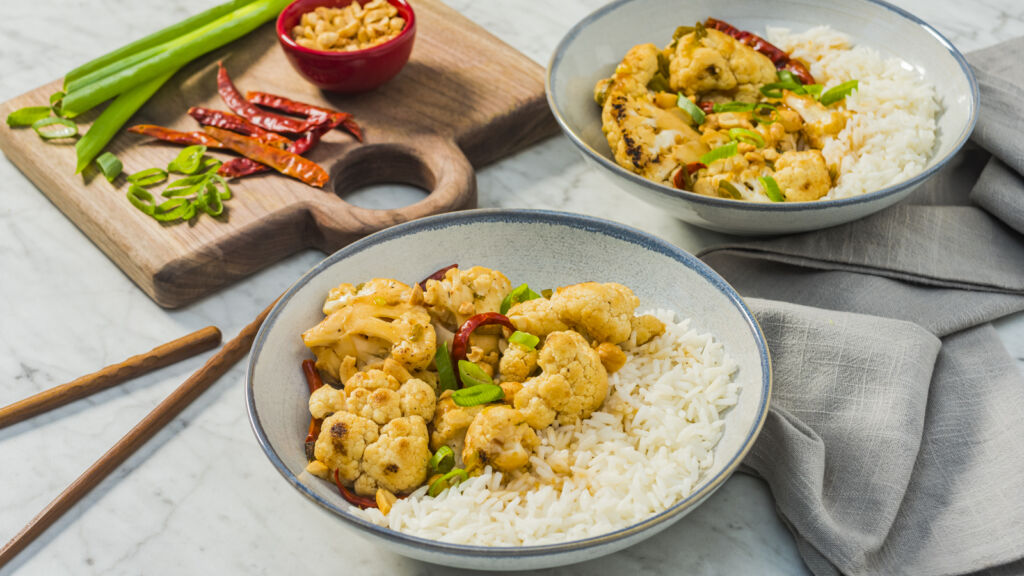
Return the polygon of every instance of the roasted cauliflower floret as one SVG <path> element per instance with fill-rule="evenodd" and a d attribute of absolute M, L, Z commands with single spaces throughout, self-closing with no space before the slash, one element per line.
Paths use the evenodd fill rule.
<path fill-rule="evenodd" d="M 398 393 L 402 417 L 416 415 L 428 421 L 433 417 L 435 410 L 436 398 L 434 390 L 429 384 L 419 378 L 411 378 L 400 386 Z"/>
<path fill-rule="evenodd" d="M 361 367 L 381 361 L 389 355 L 408 369 L 425 368 L 431 361 L 435 352 L 436 336 L 430 321 L 430 315 L 423 307 L 405 303 L 389 304 L 384 296 L 380 296 L 373 302 L 365 302 L 360 299 L 340 307 L 317 325 L 303 333 L 303 341 L 320 358 L 328 348 L 338 358 L 349 356 L 356 357 Z"/>
<path fill-rule="evenodd" d="M 331 290 L 323 306 L 324 315 L 329 315 L 343 307 L 356 302 L 376 303 L 382 305 L 393 305 L 398 304 L 409 299 L 411 289 L 408 285 L 393 279 L 375 278 L 367 282 L 356 285 L 344 283 Z"/>
<path fill-rule="evenodd" d="M 432 314 L 448 326 L 454 328 L 459 326 L 474 315 L 487 312 L 499 312 L 502 301 L 512 289 L 511 283 L 505 275 L 498 271 L 479 266 L 475 266 L 465 270 L 455 268 L 448 270 L 442 280 L 427 280 L 424 302 Z"/>
<path fill-rule="evenodd" d="M 833 137 L 839 134 L 845 126 L 847 117 L 843 112 L 825 107 L 819 102 L 809 96 L 799 95 L 786 90 L 783 94 L 783 102 L 800 116 L 803 122 L 800 128 L 812 148 L 819 149 L 824 147 L 826 137 Z"/>
<path fill-rule="evenodd" d="M 726 34 L 713 29 L 702 28 L 679 38 L 670 62 L 670 87 L 690 97 L 709 92 L 728 92 L 747 86 L 758 87 L 763 84 L 775 81 L 777 72 L 770 59 Z"/>
<path fill-rule="evenodd" d="M 537 298 L 515 304 L 508 311 L 507 316 L 517 330 L 537 336 L 543 340 L 548 334 L 558 331 L 563 331 L 569 328 L 558 316 L 549 299 Z"/>
<path fill-rule="evenodd" d="M 310 412 L 313 418 L 322 419 L 340 410 L 345 409 L 346 402 L 345 393 L 342 389 L 337 389 L 329 385 L 324 385 L 313 392 L 310 396 L 308 404 Z"/>
<path fill-rule="evenodd" d="M 398 391 L 400 386 L 398 380 L 384 371 L 377 369 L 373 369 L 355 373 L 346 383 L 346 390 L 350 393 L 357 388 L 365 388 L 370 390 L 383 389 Z"/>
<path fill-rule="evenodd" d="M 379 425 L 383 425 L 402 415 L 399 392 L 386 388 L 371 389 L 362 387 L 348 388 L 345 408 L 352 413 L 375 422 Z"/>
<path fill-rule="evenodd" d="M 541 350 L 538 361 L 542 374 L 523 383 L 523 388 L 515 395 L 514 407 L 522 412 L 528 424 L 538 429 L 548 426 L 555 419 L 564 424 L 570 424 L 582 418 L 586 418 L 603 403 L 608 391 L 607 373 L 598 354 L 581 335 L 573 331 L 550 333 Z"/>
<path fill-rule="evenodd" d="M 427 477 L 427 469 L 431 454 L 428 444 L 428 435 L 425 420 L 418 415 L 394 419 L 382 428 L 378 439 L 365 448 L 361 468 L 364 473 L 374 480 L 377 486 L 395 493 L 409 492 L 423 484 Z M 376 491 L 369 492 L 370 485 L 357 483 L 355 487 L 358 493 L 361 487 L 366 495 L 373 495 Z"/>
<path fill-rule="evenodd" d="M 489 465 L 498 470 L 505 472 L 511 472 L 527 465 L 533 450 L 539 443 L 539 439 L 533 429 L 526 423 L 522 414 L 513 408 L 503 405 L 493 405 L 487 407 L 476 416 L 467 430 L 463 452 L 463 461 L 468 471 L 477 470 Z"/>
<path fill-rule="evenodd" d="M 823 156 L 819 150 L 807 150 L 805 151 L 793 151 L 782 154 L 776 163 L 774 177 L 787 200 L 796 202 L 817 200 L 826 195 L 832 186 L 831 178 Z"/>
<path fill-rule="evenodd" d="M 551 306 L 562 321 L 577 330 L 582 330 L 592 339 L 603 342 L 620 343 L 628 339 L 631 333 L 631 318 L 640 301 L 629 288 L 617 283 L 605 283 L 587 282 L 558 289 L 551 299 Z"/>
<path fill-rule="evenodd" d="M 539 351 L 535 349 L 530 349 L 516 343 L 510 343 L 501 357 L 499 368 L 500 376 L 502 381 L 508 381 L 523 382 L 530 376 L 537 366 L 537 362 L 539 355 Z"/>
<path fill-rule="evenodd" d="M 635 334 L 635 345 L 642 345 L 654 338 L 664 333 L 666 328 L 664 323 L 654 316 L 647 313 L 646 315 L 634 316 L 630 319 L 633 330 Z"/>
<path fill-rule="evenodd" d="M 431 436 L 430 448 L 435 451 L 445 444 L 451 447 L 456 454 L 460 454 L 465 432 L 477 414 L 484 409 L 482 405 L 466 407 L 457 405 L 451 398 L 451 391 L 446 390 L 437 401 L 432 424 L 433 430 Z"/>
<path fill-rule="evenodd" d="M 314 452 L 315 459 L 325 465 L 332 472 L 337 471 L 339 480 L 345 483 L 352 483 L 360 475 L 360 462 L 367 446 L 378 440 L 379 428 L 374 422 L 346 411 L 339 411 L 323 420 L 320 434 L 316 441 Z"/>

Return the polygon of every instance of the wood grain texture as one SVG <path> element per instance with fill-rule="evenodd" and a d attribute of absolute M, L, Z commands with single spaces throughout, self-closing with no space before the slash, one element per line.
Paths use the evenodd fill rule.
<path fill-rule="evenodd" d="M 149 372 L 172 364 L 215 347 L 221 342 L 221 334 L 218 328 L 209 326 L 167 343 L 161 345 L 145 353 L 133 356 L 119 363 L 108 366 L 98 371 L 46 390 L 4 407 L 0 408 L 0 428 L 2 428 L 113 386 Z"/>
<path fill-rule="evenodd" d="M 198 129 L 186 112 L 190 105 L 227 109 L 216 94 L 216 61 L 222 60 L 241 91 L 260 90 L 353 113 L 366 132 L 363 145 L 339 129 L 330 133 L 308 156 L 326 168 L 332 179 L 322 191 L 272 172 L 234 182 L 235 197 L 226 203 L 226 215 L 218 219 L 202 215 L 192 223 L 160 224 L 140 213 L 124 198 L 128 187 L 122 178 L 112 184 L 92 174 L 74 176 L 74 145 L 45 143 L 31 130 L 0 126 L 0 148 L 24 174 L 140 287 L 163 307 L 180 307 L 308 246 L 330 253 L 370 233 L 423 216 L 476 206 L 476 188 L 474 170 L 558 132 L 545 100 L 541 67 L 437 0 L 418 0 L 414 5 L 419 23 L 411 60 L 395 79 L 373 92 L 350 97 L 322 92 L 303 80 L 284 58 L 271 23 L 236 42 L 205 56 L 181 70 L 129 122 L 156 124 L 182 130 Z M 180 148 L 122 131 L 107 148 L 121 158 L 128 173 L 168 164 Z M 374 183 L 403 183 L 423 188 L 431 193 L 416 204 L 393 210 L 363 209 L 344 201 L 345 194 Z M 23 106 L 48 104 L 48 96 L 60 87 L 59 80 L 0 105 L 0 116 Z M 84 124 L 95 118 L 95 110 L 79 119 Z"/>
<path fill-rule="evenodd" d="M 275 304 L 276 300 L 253 321 L 214 355 L 196 372 L 178 387 L 39 513 L 16 535 L 0 549 L 0 569 L 9 562 L 129 457 L 183 410 L 235 364 L 247 355 L 262 324 Z"/>

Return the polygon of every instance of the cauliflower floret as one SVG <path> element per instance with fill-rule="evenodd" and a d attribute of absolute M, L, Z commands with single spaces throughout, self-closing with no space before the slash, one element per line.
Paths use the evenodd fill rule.
<path fill-rule="evenodd" d="M 523 383 L 518 381 L 501 381 L 499 385 L 503 392 L 503 402 L 510 405 L 514 403 L 514 396 L 523 388 Z"/>
<path fill-rule="evenodd" d="M 474 315 L 487 312 L 499 312 L 502 301 L 512 289 L 510 281 L 501 272 L 478 266 L 463 270 L 456 268 L 448 270 L 442 280 L 427 280 L 424 302 L 432 314 L 448 327 L 456 328 Z"/>
<path fill-rule="evenodd" d="M 432 361 L 436 344 L 436 336 L 430 321 L 430 314 L 422 307 L 405 303 L 389 304 L 384 296 L 376 296 L 373 302 L 363 302 L 361 297 L 349 304 L 340 307 L 317 325 L 303 333 L 303 341 L 319 358 L 327 347 L 339 358 L 350 356 L 356 357 L 360 365 L 364 366 L 381 361 L 390 354 L 397 362 L 410 369 L 425 368 Z"/>
<path fill-rule="evenodd" d="M 322 419 L 340 410 L 345 409 L 346 400 L 344 390 L 335 388 L 329 385 L 323 385 L 312 393 L 310 396 L 308 404 L 310 412 L 313 418 Z"/>
<path fill-rule="evenodd" d="M 670 61 L 670 87 L 690 97 L 709 92 L 731 91 L 751 85 L 756 86 L 775 81 L 777 72 L 770 59 L 726 34 L 713 29 L 704 29 L 703 32 L 692 32 L 680 38 Z"/>
<path fill-rule="evenodd" d="M 377 303 L 383 305 L 394 305 L 410 299 L 410 286 L 393 279 L 375 278 L 367 282 L 356 285 L 344 283 L 332 289 L 324 303 L 323 314 L 329 315 L 347 305 L 357 302 Z"/>
<path fill-rule="evenodd" d="M 516 328 L 518 330 L 537 336 L 543 340 L 548 334 L 558 331 L 563 331 L 569 328 L 559 317 L 552 305 L 551 300 L 544 298 L 537 298 L 515 304 L 508 311 L 507 316 Z"/>
<path fill-rule="evenodd" d="M 781 155 L 775 166 L 776 171 L 774 177 L 787 200 L 795 202 L 817 200 L 827 194 L 832 185 L 831 179 L 824 158 L 819 150 L 808 150 L 804 151 L 790 151 Z"/>
<path fill-rule="evenodd" d="M 800 127 L 811 147 L 817 149 L 822 149 L 825 144 L 825 137 L 838 135 L 846 125 L 846 117 L 841 111 L 827 108 L 811 97 L 799 95 L 789 91 L 783 91 L 783 101 L 785 105 L 793 109 L 805 123 Z"/>
<path fill-rule="evenodd" d="M 665 332 L 665 324 L 653 315 L 648 314 L 640 316 L 635 316 L 630 319 L 633 330 L 635 334 L 635 345 L 642 345 Z"/>
<path fill-rule="evenodd" d="M 607 373 L 611 374 L 622 368 L 627 360 L 625 353 L 616 345 L 605 341 L 596 347 L 599 358 Z"/>
<path fill-rule="evenodd" d="M 346 383 L 346 390 L 350 393 L 356 388 L 365 388 L 370 390 L 383 389 L 381 388 L 398 391 L 400 386 L 399 382 L 392 376 L 382 370 L 375 369 L 355 373 Z"/>
<path fill-rule="evenodd" d="M 483 405 L 465 407 L 457 405 L 451 398 L 452 391 L 446 389 L 437 401 L 432 423 L 433 427 L 430 447 L 435 451 L 445 444 L 451 447 L 456 454 L 460 454 L 465 432 L 477 414 L 483 410 Z"/>
<path fill-rule="evenodd" d="M 360 461 L 363 457 L 366 447 L 376 441 L 379 435 L 378 426 L 372 421 L 346 411 L 338 411 L 325 419 L 315 445 L 314 454 L 316 460 L 324 464 L 329 470 L 338 472 L 338 477 L 342 482 L 351 483 L 360 475 Z"/>
<path fill-rule="evenodd" d="M 348 388 L 345 408 L 350 412 L 359 416 L 372 420 L 379 425 L 383 425 L 398 417 L 402 416 L 399 393 L 389 388 L 377 388 L 373 389 L 362 387 Z"/>
<path fill-rule="evenodd" d="M 508 381 L 523 382 L 528 378 L 537 366 L 539 351 L 535 349 L 530 349 L 515 343 L 510 343 L 501 357 L 499 368 L 500 374 L 502 381 Z"/>
<path fill-rule="evenodd" d="M 435 410 L 436 398 L 434 390 L 429 384 L 417 378 L 411 378 L 401 385 L 398 391 L 402 416 L 418 415 L 425 420 L 429 420 L 433 417 Z"/>
<path fill-rule="evenodd" d="M 369 482 L 355 484 L 355 490 L 368 495 L 374 494 L 377 486 L 395 493 L 409 492 L 423 484 L 427 477 L 427 469 L 431 454 L 428 444 L 428 435 L 426 423 L 420 416 L 414 415 L 394 419 L 381 429 L 379 438 L 364 450 L 361 470 L 377 484 L 371 492 Z"/>
<path fill-rule="evenodd" d="M 528 424 L 538 429 L 548 426 L 555 419 L 564 424 L 570 424 L 581 418 L 586 418 L 603 403 L 608 391 L 607 373 L 597 353 L 579 333 L 572 331 L 550 333 L 540 353 L 538 363 L 543 371 L 541 375 L 526 381 L 514 399 L 514 406 L 523 413 Z"/>
<path fill-rule="evenodd" d="M 631 318 L 640 301 L 629 288 L 617 283 L 605 283 L 587 282 L 558 289 L 551 299 L 551 306 L 562 321 L 575 329 L 585 331 L 588 336 L 597 341 L 618 344 L 628 339 L 631 333 Z"/>
<path fill-rule="evenodd" d="M 533 429 L 525 423 L 523 415 L 514 409 L 504 405 L 495 405 L 487 407 L 476 416 L 467 430 L 463 452 L 463 461 L 468 472 L 490 465 L 497 470 L 509 472 L 526 466 L 533 450 L 539 443 L 539 439 Z"/>

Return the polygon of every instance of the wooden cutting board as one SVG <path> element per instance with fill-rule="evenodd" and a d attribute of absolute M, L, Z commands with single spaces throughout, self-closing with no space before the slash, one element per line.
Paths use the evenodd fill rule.
<path fill-rule="evenodd" d="M 227 110 L 216 93 L 216 62 L 221 59 L 240 90 L 264 91 L 353 113 L 366 133 L 362 145 L 340 129 L 331 132 L 308 156 L 329 171 L 331 181 L 321 190 L 273 172 L 234 181 L 225 216 L 217 220 L 204 214 L 190 223 L 160 224 L 137 210 L 127 201 L 124 177 L 111 184 L 102 177 L 74 175 L 75 157 L 73 145 L 45 143 L 31 130 L 0 126 L 0 149 L 159 306 L 180 307 L 308 246 L 330 253 L 363 236 L 404 221 L 477 205 L 474 170 L 558 132 L 545 100 L 543 68 L 437 0 L 416 0 L 417 34 L 410 61 L 395 79 L 373 92 L 351 97 L 321 92 L 292 69 L 278 45 L 273 23 L 182 68 L 129 122 L 155 124 L 182 130 L 199 129 L 186 112 L 191 105 Z M 181 148 L 122 131 L 108 147 L 123 163 L 128 173 L 166 165 Z M 362 209 L 343 200 L 345 194 L 372 183 L 406 183 L 431 192 L 422 201 L 396 210 Z M 0 117 L 23 106 L 44 105 L 61 84 L 58 80 L 0 105 Z M 96 111 L 79 118 L 81 132 L 96 117 Z"/>

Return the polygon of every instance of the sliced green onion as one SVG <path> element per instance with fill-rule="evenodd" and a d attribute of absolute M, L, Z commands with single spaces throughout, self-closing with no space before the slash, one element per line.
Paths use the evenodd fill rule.
<path fill-rule="evenodd" d="M 457 405 L 465 407 L 480 405 L 499 400 L 504 398 L 504 392 L 500 386 L 492 384 L 481 384 L 457 390 L 452 393 L 452 400 Z"/>
<path fill-rule="evenodd" d="M 510 343 L 514 343 L 531 350 L 535 349 L 540 340 L 537 336 L 525 332 L 517 331 L 507 338 Z"/>
<path fill-rule="evenodd" d="M 763 176 L 758 179 L 761 183 L 767 197 L 773 202 L 784 202 L 785 198 L 776 180 L 771 176 Z"/>
<path fill-rule="evenodd" d="M 788 90 L 798 94 L 804 93 L 803 86 L 796 82 L 776 82 L 774 83 L 765 84 L 760 90 L 763 95 L 769 98 L 778 99 L 783 97 L 783 90 Z"/>
<path fill-rule="evenodd" d="M 680 26 L 676 28 L 673 34 L 672 39 L 670 46 L 674 48 L 677 44 L 680 38 L 694 31 L 696 27 L 688 26 Z"/>
<path fill-rule="evenodd" d="M 198 57 L 244 36 L 265 22 L 274 18 L 289 4 L 289 0 L 256 0 L 224 14 L 204 25 L 197 27 L 191 24 L 166 37 L 166 41 L 141 51 L 155 50 L 155 55 L 126 67 L 121 67 L 120 62 L 131 58 L 140 52 L 135 50 L 122 54 L 99 67 L 94 67 L 85 74 L 75 70 L 70 75 L 73 81 L 87 74 L 101 78 L 75 91 L 69 91 L 62 104 L 62 112 L 72 115 L 81 114 L 99 104 L 146 82 L 171 74 L 182 66 Z"/>
<path fill-rule="evenodd" d="M 120 61 L 133 54 L 151 47 L 163 44 L 176 38 L 196 28 L 203 26 L 252 2 L 254 0 L 235 0 L 217 6 L 151 34 L 86 63 L 67 73 L 65 77 L 65 85 L 96 70 L 103 68 L 112 63 Z"/>
<path fill-rule="evenodd" d="M 106 152 L 97 157 L 96 162 L 106 179 L 111 182 L 123 171 L 123 163 L 113 154 L 109 152 Z"/>
<path fill-rule="evenodd" d="M 705 119 L 705 114 L 696 104 L 680 92 L 677 99 L 677 106 L 686 112 L 692 119 L 695 125 L 699 125 L 703 123 Z"/>
<path fill-rule="evenodd" d="M 212 182 L 207 182 L 206 187 L 204 192 L 198 195 L 197 202 L 201 208 L 211 216 L 218 216 L 222 214 L 224 208 L 219 191 L 216 185 Z"/>
<path fill-rule="evenodd" d="M 736 142 L 732 141 L 727 144 L 714 149 L 701 156 L 700 162 L 708 167 L 714 161 L 728 158 L 737 154 L 738 152 L 738 146 Z"/>
<path fill-rule="evenodd" d="M 131 184 L 126 194 L 127 198 L 134 206 L 147 215 L 153 216 L 155 209 L 155 204 L 153 195 L 146 190 L 134 184 Z"/>
<path fill-rule="evenodd" d="M 212 178 L 222 186 L 223 190 L 219 192 L 219 196 L 222 201 L 230 199 L 232 197 L 232 193 L 230 188 L 226 179 L 218 174 L 214 174 Z"/>
<path fill-rule="evenodd" d="M 514 305 L 525 301 L 540 298 L 541 296 L 532 290 L 524 283 L 512 290 L 502 301 L 500 307 L 500 313 L 504 315 Z"/>
<path fill-rule="evenodd" d="M 716 113 L 731 112 L 752 112 L 755 108 L 756 104 L 737 101 L 719 104 L 717 103 L 713 105 L 713 111 Z"/>
<path fill-rule="evenodd" d="M 131 116 L 172 76 L 172 72 L 125 91 L 106 107 L 76 144 L 76 152 L 77 158 L 76 173 L 79 173 L 87 167 Z"/>
<path fill-rule="evenodd" d="M 455 376 L 450 354 L 446 341 L 437 347 L 435 355 L 435 366 L 438 372 L 439 380 L 438 395 L 445 390 L 454 390 L 458 389 L 458 385 Z"/>
<path fill-rule="evenodd" d="M 181 219 L 186 220 L 191 219 L 186 217 L 191 210 L 192 216 L 196 212 L 190 199 L 185 198 L 172 198 L 158 205 L 152 215 L 156 220 L 168 222 Z"/>
<path fill-rule="evenodd" d="M 78 133 L 77 127 L 75 123 L 67 119 L 55 117 L 47 117 L 33 123 L 32 127 L 40 137 L 46 140 L 68 138 L 76 136 Z"/>
<path fill-rule="evenodd" d="M 553 294 L 554 291 L 551 289 L 543 289 L 541 292 L 542 297 L 546 299 L 550 299 Z"/>
<path fill-rule="evenodd" d="M 148 187 L 159 183 L 167 179 L 168 173 L 160 168 L 150 168 L 127 176 L 127 181 L 142 187 Z"/>
<path fill-rule="evenodd" d="M 821 96 L 819 101 L 825 106 L 829 106 L 844 99 L 859 87 L 859 82 L 855 79 L 840 84 L 824 92 Z"/>
<path fill-rule="evenodd" d="M 734 140 L 743 141 L 752 144 L 758 148 L 762 148 L 766 145 L 764 138 L 758 133 L 749 129 L 739 128 L 733 128 L 729 130 L 729 136 Z"/>
<path fill-rule="evenodd" d="M 803 86 L 803 90 L 804 90 L 806 94 L 810 95 L 816 99 L 819 98 L 823 88 L 823 85 L 819 84 L 808 84 Z"/>
<path fill-rule="evenodd" d="M 432 482 L 428 489 L 427 495 L 435 497 L 448 488 L 464 481 L 468 480 L 468 473 L 464 470 L 459 468 L 455 468 Z M 456 482 L 452 483 L 454 479 L 458 479 Z"/>
<path fill-rule="evenodd" d="M 49 99 L 50 107 L 54 106 L 61 101 L 66 94 L 62 91 L 58 91 L 50 95 Z"/>
<path fill-rule="evenodd" d="M 6 122 L 9 127 L 21 127 L 30 126 L 39 121 L 49 117 L 51 114 L 51 108 L 47 106 L 34 106 L 21 108 L 10 113 L 6 118 Z"/>
<path fill-rule="evenodd" d="M 455 462 L 453 450 L 449 446 L 445 445 L 439 448 L 433 455 L 429 462 L 429 468 L 434 471 L 443 474 L 450 472 L 454 467 Z"/>
<path fill-rule="evenodd" d="M 740 200 L 743 198 L 741 194 L 737 188 L 730 182 L 725 180 L 721 180 L 718 185 L 718 190 L 727 194 L 729 198 Z"/>
<path fill-rule="evenodd" d="M 670 91 L 670 86 L 666 77 L 659 72 L 655 74 L 647 84 L 646 87 L 655 92 L 666 92 Z"/>
<path fill-rule="evenodd" d="M 458 360 L 458 367 L 459 374 L 463 387 L 472 387 L 478 385 L 493 385 L 493 381 L 490 376 L 479 367 L 476 363 L 466 360 Z"/>
<path fill-rule="evenodd" d="M 174 160 L 167 165 L 167 172 L 176 172 L 186 174 L 194 174 L 198 171 L 202 164 L 203 156 L 207 149 L 205 145 L 190 146 L 182 150 Z"/>
<path fill-rule="evenodd" d="M 802 85 L 802 83 L 791 71 L 787 70 L 779 70 L 777 74 L 778 80 L 782 83 L 792 83 Z"/>

